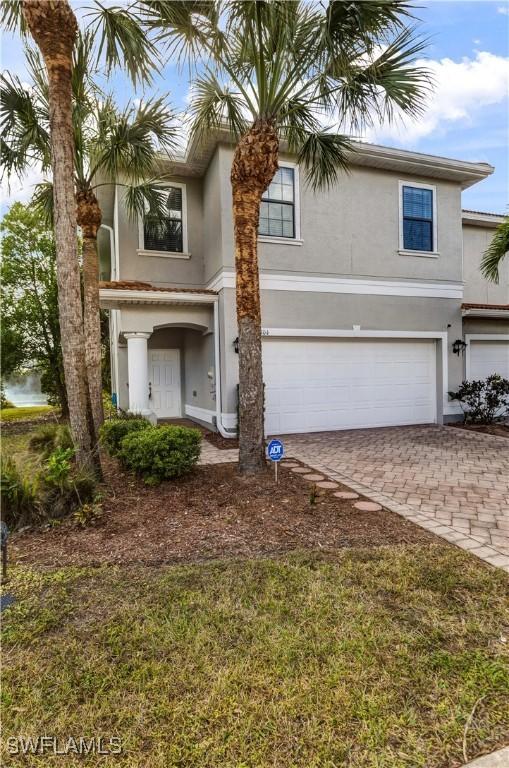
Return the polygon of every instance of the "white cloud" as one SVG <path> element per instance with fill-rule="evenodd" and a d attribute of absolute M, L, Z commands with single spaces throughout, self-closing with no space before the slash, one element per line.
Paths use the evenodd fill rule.
<path fill-rule="evenodd" d="M 377 126 L 366 131 L 365 139 L 377 142 L 395 142 L 405 145 L 416 145 L 419 140 L 436 133 L 443 135 L 460 124 L 469 125 L 486 107 L 507 101 L 509 93 L 509 58 L 478 50 L 474 58 L 463 57 L 459 62 L 449 58 L 417 62 L 429 69 L 434 79 L 434 88 L 424 113 L 415 121 L 399 115 L 394 125 Z"/>
<path fill-rule="evenodd" d="M 509 15 L 509 5 L 505 5 L 507 6 L 501 6 L 497 8 L 497 12 L 500 14 L 507 15 Z"/>

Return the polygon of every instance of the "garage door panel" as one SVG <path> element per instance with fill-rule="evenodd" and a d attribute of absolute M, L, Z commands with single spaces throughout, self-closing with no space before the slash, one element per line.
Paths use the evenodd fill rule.
<path fill-rule="evenodd" d="M 472 380 L 484 379 L 493 374 L 497 373 L 505 378 L 509 378 L 509 342 L 505 341 L 484 341 L 470 341 L 470 373 L 469 378 Z"/>
<path fill-rule="evenodd" d="M 266 434 L 305 432 L 378 426 L 434 422 L 436 416 L 435 343 L 415 341 L 335 340 L 312 339 L 300 340 L 264 339 L 263 349 L 265 392 Z"/>

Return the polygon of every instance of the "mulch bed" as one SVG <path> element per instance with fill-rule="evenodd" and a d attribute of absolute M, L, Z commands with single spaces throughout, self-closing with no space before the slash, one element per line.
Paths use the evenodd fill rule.
<path fill-rule="evenodd" d="M 509 438 L 509 424 L 499 424 L 483 425 L 459 423 L 453 423 L 449 425 L 452 426 L 470 431 L 477 432 Z"/>
<path fill-rule="evenodd" d="M 208 431 L 207 430 L 204 434 L 205 439 L 217 448 L 223 450 L 234 449 L 239 447 L 238 438 L 234 437 L 230 438 L 224 438 L 221 434 Z"/>
<path fill-rule="evenodd" d="M 436 542 L 436 538 L 390 511 L 362 512 L 354 509 L 353 502 L 338 499 L 329 491 L 322 491 L 315 505 L 310 505 L 311 484 L 282 465 L 279 485 L 275 485 L 272 471 L 253 477 L 240 476 L 234 463 L 198 467 L 191 476 L 149 488 L 143 482 L 119 469 L 115 461 L 104 458 L 106 482 L 103 505 L 104 515 L 95 526 L 81 529 L 71 519 L 53 528 L 25 531 L 12 535 L 10 551 L 12 561 L 50 566 L 69 565 L 97 565 L 103 563 L 139 563 L 152 564 L 193 562 L 215 558 L 263 556 L 298 549 L 327 549 Z"/>

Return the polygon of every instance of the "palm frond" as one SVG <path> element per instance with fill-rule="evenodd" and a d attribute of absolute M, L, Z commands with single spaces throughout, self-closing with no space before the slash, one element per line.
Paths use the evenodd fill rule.
<path fill-rule="evenodd" d="M 432 86 L 432 79 L 425 66 L 415 64 L 416 59 L 425 49 L 427 41 L 415 37 L 413 28 L 406 28 L 375 57 L 367 61 L 359 56 L 344 72 L 342 62 L 332 61 L 327 75 L 338 83 L 332 89 L 331 95 L 338 109 L 340 121 L 349 124 L 355 132 L 368 125 L 372 125 L 375 119 L 381 122 L 393 120 L 396 108 L 405 114 L 415 118 L 421 114 Z M 325 96 L 319 90 L 317 96 L 319 100 Z"/>
<path fill-rule="evenodd" d="M 128 216 L 131 221 L 135 221 L 142 218 L 148 229 L 156 232 L 158 226 L 167 221 L 168 214 L 167 205 L 168 189 L 160 184 L 161 177 L 156 181 L 152 179 L 136 185 L 128 185 L 125 192 L 125 205 Z"/>
<path fill-rule="evenodd" d="M 100 172 L 111 180 L 125 175 L 131 183 L 138 184 L 151 175 L 159 154 L 164 152 L 168 156 L 172 156 L 177 147 L 178 131 L 173 111 L 164 96 L 154 98 L 142 103 L 137 107 L 130 103 L 121 113 L 116 110 L 110 97 L 96 114 L 97 133 L 90 143 L 89 151 L 91 158 L 91 177 Z"/>
<path fill-rule="evenodd" d="M 348 154 L 352 152 L 353 148 L 349 137 L 324 130 L 308 134 L 303 141 L 298 152 L 298 162 L 303 165 L 306 170 L 306 181 L 314 191 L 331 187 L 337 182 L 340 174 L 348 169 Z"/>
<path fill-rule="evenodd" d="M 45 181 L 36 185 L 34 193 L 31 201 L 34 206 L 42 215 L 45 223 L 49 228 L 53 228 L 54 205 L 53 190 L 53 183 L 49 181 Z"/>
<path fill-rule="evenodd" d="M 509 251 L 509 217 L 507 217 L 497 228 L 489 246 L 484 253 L 480 266 L 481 272 L 485 278 L 498 284 L 499 282 L 499 268 L 502 261 L 507 255 Z"/>
<path fill-rule="evenodd" d="M 191 135 L 201 137 L 209 131 L 216 130 L 226 125 L 236 137 L 241 136 L 247 128 L 247 124 L 245 103 L 241 95 L 226 85 L 222 85 L 218 79 L 211 71 L 207 71 L 203 76 L 197 77 L 193 85 L 189 110 L 191 122 Z"/>
<path fill-rule="evenodd" d="M 3 150 L 4 170 L 7 175 L 14 173 L 21 175 L 26 169 L 27 165 L 37 162 L 41 163 L 43 170 L 47 170 L 50 166 L 49 121 L 47 112 L 38 105 L 34 100 L 32 92 L 24 87 L 17 76 L 3 73 L 0 77 L 0 134 L 3 141 Z"/>
<path fill-rule="evenodd" d="M 27 31 L 27 25 L 24 17 L 20 0 L 1 0 L 0 7 L 0 18 L 2 27 L 8 31 L 17 32 L 24 36 Z"/>
<path fill-rule="evenodd" d="M 157 70 L 159 59 L 157 48 L 146 32 L 136 11 L 136 3 L 128 8 L 113 6 L 104 6 L 99 0 L 95 0 L 94 9 L 87 14 L 90 20 L 90 30 L 97 43 L 97 62 L 101 61 L 103 55 L 106 63 L 107 72 L 118 66 L 126 68 L 133 83 L 143 82 L 150 83 L 152 79 L 152 73 Z"/>
<path fill-rule="evenodd" d="M 167 55 L 180 64 L 191 63 L 210 47 L 215 31 L 218 31 L 218 3 L 211 0 L 137 0 L 144 23 L 151 29 L 157 30 L 156 40 L 166 46 Z"/>

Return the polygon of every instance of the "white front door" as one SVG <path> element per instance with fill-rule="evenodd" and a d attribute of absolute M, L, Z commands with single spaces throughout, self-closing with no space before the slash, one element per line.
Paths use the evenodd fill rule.
<path fill-rule="evenodd" d="M 280 434 L 435 422 L 437 394 L 436 375 L 436 349 L 434 341 L 423 340 L 263 339 L 263 367 L 265 386 L 265 425 L 267 434 Z"/>
<path fill-rule="evenodd" d="M 151 394 L 148 405 L 158 418 L 181 417 L 181 394 L 180 371 L 180 353 L 178 349 L 148 349 L 148 366 L 149 390 Z"/>

